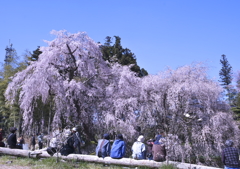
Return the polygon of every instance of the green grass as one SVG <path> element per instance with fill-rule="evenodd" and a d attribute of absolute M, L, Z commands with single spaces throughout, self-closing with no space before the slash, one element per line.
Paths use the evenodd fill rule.
<path fill-rule="evenodd" d="M 159 169 L 177 169 L 177 167 L 176 167 L 172 164 L 168 164 L 170 165 L 164 165 Z"/>
<path fill-rule="evenodd" d="M 46 158 L 42 159 L 30 158 L 17 157 L 11 156 L 0 156 L 0 165 L 15 166 L 26 166 L 32 169 L 104 169 L 135 169 L 135 167 L 125 167 L 113 165 L 105 166 L 102 164 L 91 163 L 83 162 L 78 162 L 74 160 L 70 161 L 62 161 L 60 160 L 57 164 L 56 159 L 57 158 Z M 172 165 L 165 165 L 159 168 L 160 169 L 178 169 Z M 151 169 L 153 168 L 145 167 L 139 167 L 136 169 Z M 10 164 L 6 164 L 7 161 L 12 161 L 12 163 Z"/>

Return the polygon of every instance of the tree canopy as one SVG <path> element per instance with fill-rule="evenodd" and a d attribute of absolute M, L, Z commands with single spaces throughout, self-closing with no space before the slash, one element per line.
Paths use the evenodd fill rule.
<path fill-rule="evenodd" d="M 231 84 L 233 79 L 232 74 L 233 76 L 232 69 L 232 68 L 228 61 L 226 57 L 227 56 L 223 54 L 221 59 L 220 60 L 222 67 L 219 73 L 220 79 L 221 84 L 226 91 L 227 93 L 226 95 L 229 102 L 229 104 L 234 104 L 232 103 L 236 94 L 234 87 Z"/>
<path fill-rule="evenodd" d="M 121 38 L 118 36 L 114 36 L 115 40 L 115 44 L 111 45 L 112 43 L 111 39 L 113 39 L 109 36 L 107 36 L 105 40 L 105 41 L 104 45 L 101 45 L 101 50 L 103 54 L 103 59 L 108 61 L 112 63 L 112 62 L 116 62 L 122 65 L 132 65 L 131 70 L 137 73 L 137 76 L 142 77 L 148 75 L 148 72 L 143 68 L 141 69 L 138 65 L 137 63 L 135 54 L 131 52 L 131 50 L 127 48 L 123 48 L 121 44 Z"/>
<path fill-rule="evenodd" d="M 173 159 L 184 160 L 193 154 L 198 158 L 202 156 L 209 158 L 219 154 L 226 138 L 234 140 L 237 146 L 239 143 L 239 130 L 237 125 L 234 121 L 229 106 L 221 100 L 222 89 L 220 85 L 207 77 L 205 65 L 199 64 L 180 67 L 176 70 L 168 69 L 156 75 L 150 75 L 141 77 L 137 76 L 135 71 L 132 71 L 132 64 L 125 65 L 120 62 L 122 53 L 116 50 L 121 50 L 118 37 L 115 47 L 110 50 L 109 56 L 102 54 L 102 46 L 95 42 L 83 32 L 72 34 L 65 31 L 51 31 L 57 37 L 51 41 L 46 41 L 49 46 L 38 48 L 42 52 L 39 56 L 38 60 L 33 62 L 24 70 L 15 74 L 5 93 L 6 99 L 11 103 L 19 104 L 23 117 L 23 126 L 29 134 L 33 131 L 34 125 L 39 124 L 42 130 L 46 130 L 46 124 L 51 125 L 51 129 L 62 128 L 68 125 L 79 125 L 90 140 L 94 140 L 96 135 L 101 135 L 106 132 L 111 134 L 122 133 L 128 142 L 131 143 L 135 140 L 140 127 L 146 137 L 154 137 L 154 133 L 159 129 L 164 129 L 167 133 L 167 138 L 169 141 L 167 146 L 169 159 Z M 111 61 L 116 57 L 117 61 Z M 105 46 L 111 42 L 107 41 Z M 174 144 L 174 148 L 170 145 Z"/>
<path fill-rule="evenodd" d="M 220 79 L 220 81 L 224 87 L 225 88 L 227 88 L 229 84 L 230 85 L 232 82 L 232 68 L 228 61 L 226 57 L 227 56 L 223 54 L 221 59 L 220 60 L 222 67 L 219 73 Z"/>
<path fill-rule="evenodd" d="M 38 46 L 36 50 L 35 50 L 31 53 L 29 54 L 31 55 L 26 58 L 30 61 L 37 61 L 39 57 L 39 56 L 42 52 L 40 50 L 40 46 Z"/>

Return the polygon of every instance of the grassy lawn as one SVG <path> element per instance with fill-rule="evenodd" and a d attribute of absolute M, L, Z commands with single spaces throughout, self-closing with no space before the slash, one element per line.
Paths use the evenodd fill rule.
<path fill-rule="evenodd" d="M 7 169 L 17 168 L 22 167 L 20 168 L 35 169 L 75 169 L 73 168 L 80 169 L 103 169 L 101 168 L 108 169 L 136 169 L 136 167 L 125 167 L 112 165 L 108 166 L 104 166 L 103 164 L 89 163 L 85 162 L 69 161 L 61 161 L 61 160 L 57 163 L 55 158 L 35 159 L 37 158 L 27 158 L 11 156 L 0 156 L 0 163 L 1 167 L 2 165 Z M 163 166 L 159 169 L 176 169 L 176 167 L 170 166 Z M 137 167 L 137 169 L 151 169 L 148 167 Z"/>

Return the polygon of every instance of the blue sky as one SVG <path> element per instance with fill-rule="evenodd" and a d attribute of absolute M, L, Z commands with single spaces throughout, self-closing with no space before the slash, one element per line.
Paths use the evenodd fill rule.
<path fill-rule="evenodd" d="M 38 46 L 45 46 L 44 40 L 51 40 L 55 37 L 49 34 L 51 30 L 60 30 L 64 29 L 72 33 L 85 31 L 94 41 L 104 43 L 105 36 L 120 36 L 122 40 L 122 46 L 131 50 L 136 55 L 139 66 L 146 69 L 151 74 L 155 74 L 166 69 L 166 67 L 176 68 L 198 62 L 205 62 L 209 68 L 209 77 L 219 79 L 219 70 L 221 69 L 220 60 L 222 54 L 226 55 L 229 62 L 233 68 L 234 73 L 240 70 L 240 0 L 7 0 L 0 0 L 0 62 L 3 62 L 5 55 L 5 49 L 9 42 L 9 38 L 20 57 L 27 50 L 31 51 L 35 50 Z"/>

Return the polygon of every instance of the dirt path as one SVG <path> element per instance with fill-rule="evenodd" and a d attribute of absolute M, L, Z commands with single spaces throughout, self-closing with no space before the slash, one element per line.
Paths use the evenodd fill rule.
<path fill-rule="evenodd" d="M 0 168 L 3 169 L 32 169 L 30 167 L 26 166 L 21 166 L 13 165 L 15 166 L 11 165 L 5 165 L 1 164 Z"/>

